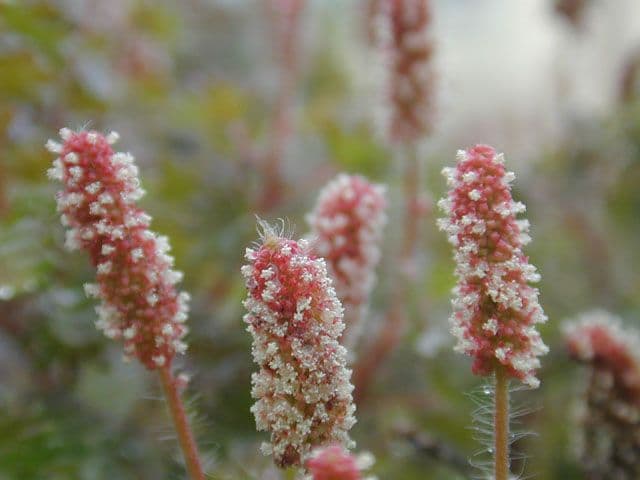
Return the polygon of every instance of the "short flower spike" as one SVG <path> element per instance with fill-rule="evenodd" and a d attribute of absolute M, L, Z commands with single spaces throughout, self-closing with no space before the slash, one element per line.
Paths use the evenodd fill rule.
<path fill-rule="evenodd" d="M 137 166 L 129 153 L 115 153 L 111 146 L 119 137 L 114 131 L 106 136 L 92 130 L 75 132 L 65 128 L 61 130 L 62 144 L 49 140 L 46 147 L 58 156 L 48 172 L 49 177 L 62 182 L 63 188 L 57 195 L 57 204 L 62 223 L 67 228 L 66 245 L 70 250 L 81 249 L 86 251 L 97 271 L 97 283 L 85 285 L 86 295 L 102 300 L 96 309 L 99 318 L 95 325 L 108 337 L 123 340 L 126 357 L 136 357 L 150 370 L 169 365 L 176 353 L 183 353 L 187 347 L 183 339 L 188 330 L 184 322 L 187 317 L 189 294 L 176 291 L 175 284 L 181 280 L 183 274 L 172 269 L 174 260 L 168 253 L 170 247 L 166 237 L 157 235 L 149 229 L 151 218 L 135 204 L 144 193 L 140 186 Z"/>
<path fill-rule="evenodd" d="M 313 447 L 336 442 L 347 447 L 353 446 L 348 433 L 355 422 L 350 369 L 346 369 L 346 350 L 337 342 L 344 328 L 343 310 L 328 276 L 324 260 L 311 256 L 307 242 L 290 240 L 262 222 L 261 243 L 254 249 L 247 249 L 245 256 L 248 262 L 242 269 L 248 291 L 244 305 L 248 311 L 244 319 L 253 338 L 252 354 L 260 370 L 252 376 L 252 396 L 257 400 L 252 408 L 258 429 L 271 432 L 271 442 L 262 446 L 263 453 L 273 455 L 275 463 L 280 467 L 301 466 Z"/>
<path fill-rule="evenodd" d="M 448 217 L 439 220 L 439 228 L 446 232 L 449 240 L 455 249 L 456 274 L 458 281 L 454 290 L 453 311 L 450 321 L 453 333 L 458 340 L 456 350 L 474 357 L 473 372 L 480 375 L 489 375 L 499 368 L 504 368 L 508 376 L 517 378 L 534 389 L 540 384 L 535 373 L 540 364 L 538 357 L 549 352 L 534 325 L 548 320 L 538 302 L 538 290 L 528 284 L 539 281 L 540 277 L 521 249 L 531 240 L 528 234 L 528 220 L 516 220 L 516 215 L 524 211 L 526 206 L 512 200 L 510 185 L 516 175 L 505 170 L 503 156 L 489 146 L 478 145 L 468 150 L 459 152 L 457 167 L 442 170 L 450 187 L 447 197 L 439 201 L 439 205 Z"/>

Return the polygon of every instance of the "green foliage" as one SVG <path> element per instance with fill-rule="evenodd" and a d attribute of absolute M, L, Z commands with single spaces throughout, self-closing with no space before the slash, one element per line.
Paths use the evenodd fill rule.
<path fill-rule="evenodd" d="M 77 2 L 4 2 L 0 8 L 0 359 L 0 479 L 172 479 L 185 478 L 161 401 L 156 401 L 155 376 L 119 363 L 120 347 L 96 332 L 94 303 L 82 297 L 82 285 L 94 275 L 85 255 L 63 251 L 64 233 L 55 210 L 54 190 L 44 174 L 53 159 L 42 146 L 63 125 L 119 130 L 122 148 L 135 154 L 147 195 L 140 204 L 155 218 L 151 228 L 170 237 L 178 268 L 185 272 L 185 288 L 194 295 L 189 353 L 178 367 L 194 374 L 192 390 L 202 420 L 198 434 L 218 479 L 265 479 L 269 463 L 257 451 L 266 434 L 257 432 L 250 411 L 251 346 L 242 321 L 244 289 L 239 272 L 244 249 L 256 239 L 254 212 L 271 221 L 284 216 L 304 235 L 304 215 L 325 179 L 337 170 L 359 173 L 388 184 L 391 208 L 383 259 L 363 341 L 371 340 L 375 321 L 384 318 L 398 265 L 394 256 L 402 227 L 400 169 L 392 153 L 374 133 L 371 111 L 356 112 L 351 84 L 333 14 L 323 20 L 323 32 L 312 46 L 302 41 L 300 69 L 292 104 L 293 125 L 282 164 L 285 201 L 269 209 L 259 202 L 265 180 L 260 167 L 271 144 L 279 73 L 264 9 L 236 2 L 197 2 L 187 7 L 175 1 L 96 2 L 113 14 L 82 15 L 65 7 Z M 576 395 L 579 371 L 564 358 L 560 330 L 561 319 L 593 306 L 607 307 L 629 319 L 640 319 L 640 258 L 637 246 L 640 239 L 640 103 L 626 105 L 606 119 L 591 119 L 568 127 L 568 138 L 533 157 L 529 172 L 517 181 L 517 197 L 528 204 L 534 242 L 526 249 L 542 272 L 542 303 L 551 319 L 542 334 L 554 353 L 543 361 L 543 387 L 532 396 L 541 409 L 527 419 L 527 428 L 540 434 L 523 445 L 532 455 L 524 473 L 566 480 L 581 478 L 571 450 L 571 396 Z M 370 450 L 378 457 L 374 472 L 382 479 L 458 479 L 463 477 L 447 463 L 419 451 L 398 434 L 398 426 L 407 424 L 442 441 L 467 458 L 477 447 L 468 430 L 473 403 L 464 395 L 482 381 L 471 375 L 468 360 L 452 353 L 447 339 L 426 357 L 416 349 L 421 333 L 446 332 L 454 268 L 449 248 L 435 224 L 436 211 L 425 219 L 409 328 L 403 342 L 377 375 L 370 400 L 358 406 L 358 424 L 353 430 L 360 451 Z M 437 200 L 446 187 L 438 173 L 456 147 L 448 145 L 424 158 L 427 172 L 424 188 Z"/>

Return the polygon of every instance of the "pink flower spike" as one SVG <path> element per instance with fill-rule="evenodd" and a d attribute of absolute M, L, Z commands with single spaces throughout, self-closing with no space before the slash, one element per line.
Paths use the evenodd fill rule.
<path fill-rule="evenodd" d="M 373 463 L 373 457 L 368 454 L 364 454 L 356 456 L 351 454 L 339 445 L 329 445 L 331 446 L 317 448 L 311 454 L 305 465 L 311 476 L 311 480 L 365 480 L 361 472 L 370 467 Z M 369 477 L 366 480 L 373 480 L 373 477 Z"/>
<path fill-rule="evenodd" d="M 309 252 L 308 242 L 302 240 L 298 242 L 284 237 L 262 221 L 261 244 L 255 249 L 248 249 L 245 256 L 248 262 L 241 270 L 248 290 L 248 295 L 244 305 L 248 311 L 244 319 L 253 338 L 252 355 L 260 370 L 252 376 L 252 396 L 257 400 L 251 409 L 255 416 L 257 429 L 271 432 L 271 442 L 262 445 L 263 453 L 273 455 L 275 463 L 280 467 L 301 466 L 313 447 L 330 443 L 339 443 L 348 447 L 352 445 L 348 432 L 355 422 L 352 396 L 351 371 L 346 368 L 346 350 L 337 341 L 344 329 L 343 312 L 327 273 L 324 260 L 315 258 Z"/>
<path fill-rule="evenodd" d="M 618 399 L 640 407 L 640 336 L 634 331 L 625 330 L 619 318 L 605 311 L 596 310 L 582 315 L 577 321 L 565 325 L 565 342 L 570 355 L 578 361 L 588 364 L 597 370 L 608 373 L 613 381 L 612 388 L 616 393 Z"/>
<path fill-rule="evenodd" d="M 452 331 L 458 342 L 455 350 L 474 357 L 473 372 L 480 375 L 489 375 L 499 368 L 504 368 L 509 376 L 519 379 L 534 389 L 540 384 L 535 373 L 540 364 L 538 357 L 549 352 L 534 325 L 548 320 L 538 302 L 538 290 L 528 284 L 541 278 L 522 251 L 522 247 L 530 241 L 527 220 L 516 220 L 516 215 L 525 210 L 524 204 L 512 200 L 510 184 L 516 176 L 505 170 L 503 156 L 489 146 L 478 145 L 466 151 L 459 151 L 457 168 L 445 168 L 443 172 L 450 187 L 448 196 L 439 202 L 439 206 L 448 216 L 438 221 L 439 228 L 447 233 L 449 241 L 455 248 L 456 274 L 458 281 L 454 290 L 453 313 L 450 319 Z"/>
<path fill-rule="evenodd" d="M 431 22 L 431 8 L 429 0 L 380 0 L 379 42 L 385 61 L 387 81 L 388 112 L 385 112 L 386 122 L 386 134 L 390 142 L 400 144 L 418 141 L 432 130 L 434 111 L 434 92 L 435 76 L 432 65 L 433 43 L 429 33 Z"/>
<path fill-rule="evenodd" d="M 605 311 L 595 310 L 581 315 L 564 327 L 565 343 L 569 353 L 573 358 L 587 366 L 586 381 L 576 406 L 574 417 L 577 425 L 576 446 L 585 478 L 602 479 L 616 478 L 629 480 L 640 478 L 640 456 L 634 453 L 639 451 L 640 445 L 640 335 L 637 330 L 623 326 L 621 319 Z"/>
<path fill-rule="evenodd" d="M 143 194 L 133 157 L 127 153 L 115 153 L 110 146 L 118 140 L 118 134 L 113 132 L 106 136 L 94 131 L 75 132 L 65 128 L 61 130 L 62 144 L 49 140 L 46 148 L 59 155 L 48 172 L 49 177 L 62 182 L 63 188 L 57 195 L 57 206 L 64 226 L 68 227 L 66 245 L 70 250 L 81 249 L 86 251 L 97 271 L 97 283 L 84 285 L 87 296 L 101 299 L 96 325 L 106 336 L 124 342 L 125 357 L 137 357 L 149 370 L 169 366 L 176 353 L 182 353 L 188 348 L 183 338 L 187 332 L 188 293 L 176 291 L 175 284 L 182 278 L 182 274 L 172 269 L 173 259 L 168 253 L 170 248 L 166 237 L 159 236 L 149 230 L 151 218 L 135 204 Z"/>
<path fill-rule="evenodd" d="M 380 243 L 383 229 L 387 219 L 385 211 L 387 206 L 385 195 L 386 190 L 385 186 L 372 184 L 362 176 L 354 175 L 340 174 L 323 188 L 314 209 L 306 218 L 310 228 L 310 239 L 314 252 L 325 259 L 329 273 L 334 282 L 336 293 L 345 307 L 365 305 L 375 282 L 375 274 L 374 270 L 380 259 Z"/>

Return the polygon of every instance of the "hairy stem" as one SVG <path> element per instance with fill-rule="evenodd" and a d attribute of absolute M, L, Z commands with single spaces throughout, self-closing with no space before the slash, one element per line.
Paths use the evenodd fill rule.
<path fill-rule="evenodd" d="M 494 440 L 495 444 L 494 449 L 495 461 L 494 466 L 495 480 L 508 480 L 509 476 L 509 382 L 505 370 L 501 368 L 495 372 L 495 404 L 494 427 Z"/>
<path fill-rule="evenodd" d="M 169 364 L 159 371 L 165 395 L 173 420 L 185 461 L 191 480 L 205 480 L 205 475 L 202 467 L 198 450 L 179 391 L 175 378 L 172 373 Z"/>

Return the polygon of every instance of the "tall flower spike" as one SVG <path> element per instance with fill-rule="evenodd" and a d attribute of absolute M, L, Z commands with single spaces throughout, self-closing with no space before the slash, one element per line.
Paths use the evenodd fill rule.
<path fill-rule="evenodd" d="M 640 336 L 637 331 L 624 328 L 620 319 L 607 312 L 596 310 L 582 315 L 575 321 L 565 325 L 565 342 L 569 353 L 573 358 L 589 367 L 589 378 L 579 410 L 579 452 L 582 467 L 591 479 L 602 480 L 612 478 L 627 480 L 640 478 Z"/>
<path fill-rule="evenodd" d="M 434 108 L 434 90 L 435 76 L 432 65 L 433 43 L 428 32 L 431 22 L 430 0 L 380 0 L 379 42 L 386 65 L 388 107 L 385 109 L 386 125 L 386 134 L 390 142 L 401 144 L 418 141 L 432 130 Z"/>
<path fill-rule="evenodd" d="M 70 250 L 81 249 L 86 251 L 97 270 L 97 284 L 85 284 L 86 295 L 102 300 L 96 309 L 99 318 L 95 324 L 107 337 L 122 340 L 126 357 L 137 357 L 149 370 L 169 365 L 176 353 L 182 353 L 187 349 L 183 338 L 187 331 L 188 293 L 176 291 L 175 284 L 182 278 L 182 274 L 172 269 L 173 259 L 168 253 L 169 245 L 166 237 L 157 235 L 149 230 L 151 218 L 135 205 L 143 194 L 133 157 L 127 153 L 114 153 L 110 145 L 118 140 L 115 131 L 105 136 L 94 131 L 75 132 L 68 129 L 61 129 L 62 144 L 49 140 L 46 148 L 59 155 L 48 172 L 49 177 L 62 182 L 64 188 L 57 195 L 57 204 L 63 226 L 68 227 L 66 245 Z"/>
<path fill-rule="evenodd" d="M 340 445 L 331 445 L 326 447 L 320 447 L 314 450 L 307 461 L 306 466 L 310 474 L 310 480 L 375 480 L 375 477 L 368 477 L 365 479 L 362 475 L 362 471 L 371 467 L 373 463 L 373 457 L 369 454 L 352 455 Z"/>
<path fill-rule="evenodd" d="M 308 242 L 302 240 L 298 242 L 284 237 L 268 225 L 262 223 L 261 244 L 255 249 L 247 249 L 245 257 L 249 263 L 241 268 L 249 294 L 243 305 L 249 310 L 244 319 L 253 338 L 252 354 L 260 370 L 252 376 L 252 396 L 257 400 L 252 409 L 258 430 L 268 430 L 271 434 L 271 443 L 262 444 L 263 453 L 273 455 L 275 463 L 280 467 L 301 466 L 313 447 L 337 442 L 349 448 L 353 443 L 347 434 L 355 422 L 350 377 L 351 371 L 346 368 L 346 350 L 337 341 L 344 328 L 342 308 L 328 277 L 324 260 L 315 258 L 309 252 Z"/>
<path fill-rule="evenodd" d="M 459 151 L 457 168 L 445 168 L 443 172 L 450 186 L 449 195 L 438 203 L 448 217 L 438 220 L 439 228 L 447 233 L 449 242 L 455 247 L 457 285 L 454 289 L 453 312 L 450 321 L 453 333 L 458 340 L 456 350 L 474 357 L 473 372 L 480 375 L 488 375 L 500 368 L 506 371 L 507 376 L 517 378 L 534 389 L 540 384 L 535 373 L 540 364 L 538 357 L 549 351 L 534 326 L 547 320 L 538 302 L 538 291 L 528 284 L 541 278 L 522 251 L 522 247 L 530 241 L 527 220 L 516 220 L 516 215 L 524 211 L 526 206 L 512 200 L 510 185 L 516 175 L 505 170 L 503 156 L 489 146 L 478 145 L 466 151 Z"/>
<path fill-rule="evenodd" d="M 325 259 L 329 273 L 334 281 L 336 291 L 345 308 L 361 306 L 366 303 L 375 282 L 374 270 L 380 259 L 380 244 L 383 228 L 386 223 L 386 202 L 384 186 L 371 184 L 363 176 L 340 174 L 323 188 L 313 211 L 307 215 L 307 221 L 310 227 L 310 240 L 315 253 Z"/>

